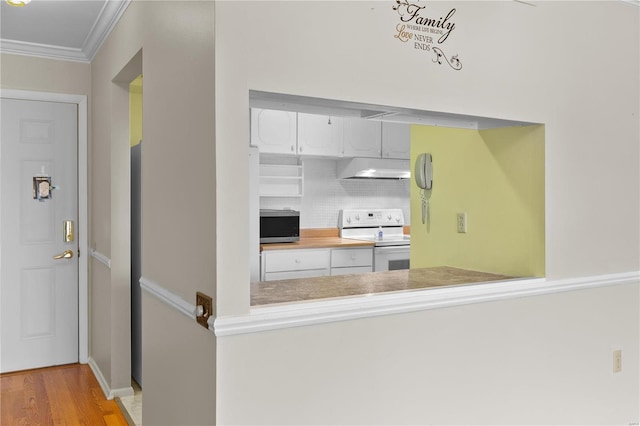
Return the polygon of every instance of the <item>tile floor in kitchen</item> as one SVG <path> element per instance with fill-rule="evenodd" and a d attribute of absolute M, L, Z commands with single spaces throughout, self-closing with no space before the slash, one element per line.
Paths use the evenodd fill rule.
<path fill-rule="evenodd" d="M 134 396 L 117 397 L 116 399 L 127 421 L 133 426 L 138 426 L 142 425 L 142 390 L 136 382 L 132 380 L 132 386 L 134 390 Z"/>

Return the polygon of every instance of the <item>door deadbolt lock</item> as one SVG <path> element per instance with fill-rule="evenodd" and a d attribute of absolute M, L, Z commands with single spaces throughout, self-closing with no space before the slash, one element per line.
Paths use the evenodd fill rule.
<path fill-rule="evenodd" d="M 66 243 L 73 242 L 75 238 L 74 231 L 74 222 L 71 220 L 65 220 L 63 223 L 63 241 Z"/>

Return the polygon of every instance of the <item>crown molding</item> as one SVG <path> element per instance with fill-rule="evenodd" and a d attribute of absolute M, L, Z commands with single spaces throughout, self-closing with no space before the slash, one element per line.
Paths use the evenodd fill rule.
<path fill-rule="evenodd" d="M 0 40 L 0 52 L 14 54 L 88 63 L 92 60 L 97 52 L 111 32 L 115 27 L 132 0 L 107 0 L 104 5 L 96 21 L 89 34 L 85 40 L 81 49 L 52 45 L 26 42 L 4 39 Z"/>
<path fill-rule="evenodd" d="M 82 49 L 89 61 L 91 61 L 108 36 L 115 27 L 131 2 L 131 0 L 107 0 L 101 13 L 85 42 Z"/>

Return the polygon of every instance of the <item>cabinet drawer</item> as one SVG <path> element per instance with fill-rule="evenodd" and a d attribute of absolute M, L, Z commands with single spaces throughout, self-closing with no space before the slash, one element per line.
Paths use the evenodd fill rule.
<path fill-rule="evenodd" d="M 364 266 L 371 266 L 373 263 L 373 252 L 372 248 L 361 248 L 355 249 L 333 249 L 331 252 L 331 268 L 341 267 Z"/>
<path fill-rule="evenodd" d="M 306 249 L 304 250 L 284 250 L 263 252 L 264 260 L 264 273 L 276 272 L 321 269 L 329 269 L 330 265 L 329 249 Z"/>

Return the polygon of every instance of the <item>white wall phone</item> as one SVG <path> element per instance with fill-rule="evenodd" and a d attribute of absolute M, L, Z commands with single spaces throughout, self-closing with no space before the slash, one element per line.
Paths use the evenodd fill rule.
<path fill-rule="evenodd" d="M 428 200 L 426 192 L 427 190 L 431 190 L 432 186 L 432 156 L 428 153 L 420 153 L 415 161 L 414 176 L 417 186 L 421 189 L 422 207 L 422 222 L 424 225 L 427 221 L 428 215 Z"/>
<path fill-rule="evenodd" d="M 415 164 L 415 177 L 416 183 L 419 188 L 429 190 L 432 186 L 432 159 L 431 154 L 427 153 L 422 153 L 418 155 Z"/>

